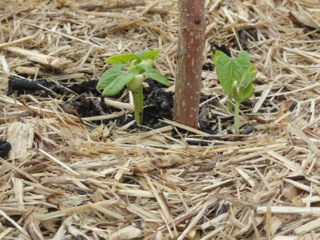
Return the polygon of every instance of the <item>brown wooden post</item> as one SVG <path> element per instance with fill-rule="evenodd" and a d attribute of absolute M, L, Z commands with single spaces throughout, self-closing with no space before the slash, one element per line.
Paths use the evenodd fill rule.
<path fill-rule="evenodd" d="M 191 127 L 197 128 L 199 111 L 201 80 L 202 67 L 205 29 L 205 11 L 204 4 L 205 0 L 179 0 L 179 33 L 177 59 L 177 63 L 174 112 L 174 117 L 176 121 Z"/>

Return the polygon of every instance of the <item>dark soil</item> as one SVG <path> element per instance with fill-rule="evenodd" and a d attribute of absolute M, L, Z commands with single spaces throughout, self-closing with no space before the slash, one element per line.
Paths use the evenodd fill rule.
<path fill-rule="evenodd" d="M 81 118 L 86 117 L 91 117 L 111 113 L 117 109 L 106 105 L 101 97 L 101 93 L 96 90 L 95 87 L 98 81 L 96 80 L 85 81 L 80 84 L 76 83 L 70 84 L 70 82 L 59 82 L 62 86 L 58 86 L 53 82 L 45 80 L 30 81 L 16 78 L 9 79 L 9 88 L 8 95 L 14 95 L 18 100 L 20 96 L 27 94 L 40 98 L 55 98 L 63 100 L 63 104 L 61 106 L 64 110 L 67 113 L 75 115 Z M 159 119 L 172 119 L 173 99 L 173 93 L 164 91 L 159 84 L 154 83 L 146 79 L 146 83 L 148 83 L 149 87 L 144 88 L 144 125 L 155 129 L 159 124 Z M 117 118 L 117 125 L 121 126 L 133 120 L 133 114 L 128 115 Z M 115 98 L 123 93 L 121 91 Z M 110 120 L 105 120 L 105 124 Z"/>

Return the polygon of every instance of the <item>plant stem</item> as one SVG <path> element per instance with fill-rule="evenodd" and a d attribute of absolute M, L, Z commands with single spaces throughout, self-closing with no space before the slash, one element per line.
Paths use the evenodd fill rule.
<path fill-rule="evenodd" d="M 234 122 L 235 134 L 239 135 L 237 134 L 241 133 L 239 131 L 239 114 L 240 102 L 238 101 L 236 101 L 235 104 L 234 118 Z"/>
<path fill-rule="evenodd" d="M 135 120 L 138 125 L 141 125 L 143 120 L 143 90 L 141 85 L 136 91 L 132 91 L 133 100 L 134 106 L 134 114 Z"/>

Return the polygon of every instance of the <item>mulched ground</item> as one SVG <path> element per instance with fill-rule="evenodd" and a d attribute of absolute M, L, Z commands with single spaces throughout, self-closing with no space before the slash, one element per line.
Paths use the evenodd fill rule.
<path fill-rule="evenodd" d="M 191 129 L 172 120 L 178 22 L 177 1 L 94 1 L 15 1 L 1 0 L 0 5 L 1 16 L 0 53 L 0 187 L 0 239 L 246 239 L 320 239 L 320 195 L 319 132 L 320 112 L 319 105 L 320 29 L 319 0 L 284 1 L 206 1 L 207 26 L 203 68 L 199 129 Z M 103 62 L 105 58 L 117 54 L 142 51 L 146 49 L 159 49 L 161 53 L 155 67 L 172 82 L 172 86 L 167 88 L 148 81 L 144 82 L 145 102 L 144 126 L 138 128 L 134 122 L 129 93 L 125 90 L 111 99 L 102 99 L 95 86 L 99 77 L 109 66 Z M 226 99 L 218 82 L 211 59 L 217 48 L 235 56 L 242 50 L 247 50 L 259 73 L 255 80 L 255 95 L 241 106 L 241 136 L 232 135 L 233 117 L 226 109 Z"/>

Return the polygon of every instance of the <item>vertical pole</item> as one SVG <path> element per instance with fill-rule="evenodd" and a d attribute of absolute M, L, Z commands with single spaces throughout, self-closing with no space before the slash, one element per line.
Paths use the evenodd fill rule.
<path fill-rule="evenodd" d="M 176 83 L 175 96 L 174 117 L 176 121 L 191 127 L 197 128 L 199 111 L 201 80 L 202 67 L 205 30 L 205 9 L 204 4 L 205 0 L 179 0 L 179 27 L 177 61 Z"/>

